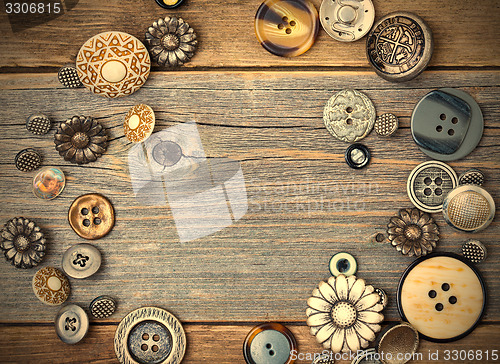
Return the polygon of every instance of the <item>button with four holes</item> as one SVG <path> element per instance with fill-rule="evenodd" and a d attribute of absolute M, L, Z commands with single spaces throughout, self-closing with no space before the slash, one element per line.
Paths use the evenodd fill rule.
<path fill-rule="evenodd" d="M 81 243 L 73 246 L 67 249 L 63 255 L 62 260 L 62 267 L 65 273 L 72 278 L 81 279 L 89 277 L 96 273 L 100 267 L 101 263 L 101 254 L 97 248 L 91 244 Z"/>
<path fill-rule="evenodd" d="M 102 238 L 111 230 L 114 225 L 115 219 L 113 206 L 107 198 L 98 194 L 87 194 L 77 198 L 72 204 L 68 213 L 68 219 L 70 224 L 73 229 L 80 237 L 91 240 Z"/>
<path fill-rule="evenodd" d="M 89 320 L 87 314 L 80 306 L 74 304 L 70 304 L 65 306 L 57 313 L 55 321 L 55 329 L 58 336 L 64 343 L 70 344 L 74 344 L 82 340 L 87 334 L 89 326 Z"/>
<path fill-rule="evenodd" d="M 288 364 L 294 362 L 291 355 L 292 351 L 298 349 L 295 338 L 290 330 L 281 324 L 277 323 L 264 323 L 255 327 L 248 333 L 244 343 L 244 357 L 247 364 Z"/>

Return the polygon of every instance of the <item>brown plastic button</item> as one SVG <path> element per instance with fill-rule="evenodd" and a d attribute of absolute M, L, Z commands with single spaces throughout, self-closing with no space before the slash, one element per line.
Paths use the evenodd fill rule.
<path fill-rule="evenodd" d="M 115 219 L 113 207 L 108 199 L 101 195 L 97 194 L 87 194 L 77 198 L 72 204 L 69 210 L 68 215 L 69 222 L 74 231 L 81 237 L 86 239 L 93 240 L 101 238 L 108 234 L 114 225 Z"/>
<path fill-rule="evenodd" d="M 44 303 L 51 306 L 59 305 L 65 302 L 69 296 L 70 292 L 70 286 L 67 278 L 59 269 L 52 267 L 45 267 L 41 269 L 33 276 L 32 287 L 37 298 Z"/>

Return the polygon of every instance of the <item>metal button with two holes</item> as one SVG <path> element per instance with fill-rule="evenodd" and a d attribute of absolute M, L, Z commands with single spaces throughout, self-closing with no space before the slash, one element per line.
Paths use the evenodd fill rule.
<path fill-rule="evenodd" d="M 115 353 L 120 363 L 125 364 L 178 364 L 182 361 L 186 348 L 186 338 L 184 330 L 179 320 L 168 311 L 154 307 L 145 307 L 133 311 L 126 316 L 120 323 L 115 333 L 114 341 Z"/>
<path fill-rule="evenodd" d="M 464 243 L 462 247 L 462 255 L 467 259 L 473 263 L 479 263 L 485 260 L 487 255 L 487 248 L 478 240 L 470 239 Z"/>
<path fill-rule="evenodd" d="M 345 156 L 346 163 L 353 169 L 360 169 L 364 167 L 369 163 L 370 159 L 370 153 L 368 149 L 364 144 L 356 143 L 351 145 L 346 149 Z"/>
<path fill-rule="evenodd" d="M 326 127 L 330 134 L 340 140 L 350 143 L 360 140 L 368 135 L 373 128 L 376 116 L 374 106 L 370 99 L 364 94 L 356 90 L 344 89 L 333 95 L 328 101 L 325 106 L 323 114 L 323 120 Z"/>
<path fill-rule="evenodd" d="M 458 179 L 458 184 L 461 185 L 470 184 L 475 185 L 482 186 L 484 182 L 484 175 L 480 170 L 476 169 L 469 169 L 461 174 Z"/>
<path fill-rule="evenodd" d="M 394 82 L 400 82 L 412 79 L 419 75 L 426 67 L 431 58 L 433 50 L 433 39 L 431 30 L 422 18 L 414 14 L 406 12 L 394 12 L 383 17 L 374 25 L 367 39 L 367 56 L 370 64 L 378 75 L 387 80 Z"/>
<path fill-rule="evenodd" d="M 492 221 L 495 215 L 495 203 L 492 197 L 486 190 L 479 186 L 473 185 L 461 185 L 449 192 L 444 200 L 442 209 L 445 221 L 451 226 L 459 230 L 471 233 L 477 232 L 486 228 Z"/>
<path fill-rule="evenodd" d="M 99 319 L 106 318 L 110 316 L 115 312 L 116 308 L 116 301 L 112 297 L 108 296 L 99 296 L 94 299 L 91 303 L 89 307 L 90 312 L 94 317 Z"/>
<path fill-rule="evenodd" d="M 21 151 L 16 155 L 15 160 L 15 164 L 17 169 L 24 172 L 29 172 L 37 169 L 41 166 L 42 159 L 41 155 L 35 150 L 31 148 L 28 148 Z"/>
<path fill-rule="evenodd" d="M 104 196 L 97 194 L 86 194 L 75 199 L 70 208 L 68 214 L 68 219 L 70 224 L 73 229 L 80 237 L 91 240 L 102 238 L 104 236 L 109 233 L 113 226 L 115 221 L 114 210 L 109 200 Z"/>
<path fill-rule="evenodd" d="M 375 13 L 374 7 L 371 0 L 356 0 L 352 1 L 332 0 L 323 0 L 320 9 L 320 19 L 323 29 L 333 38 L 339 41 L 349 42 L 358 40 L 368 33 L 374 21 Z"/>
<path fill-rule="evenodd" d="M 412 170 L 408 178 L 407 185 L 407 193 L 412 203 L 419 209 L 426 212 L 433 213 L 442 211 L 444 199 L 447 193 L 454 189 L 457 185 L 457 176 L 454 170 L 445 163 L 437 161 L 428 161 L 420 164 Z"/>
<path fill-rule="evenodd" d="M 289 364 L 295 361 L 291 358 L 291 352 L 297 348 L 296 340 L 291 331 L 281 324 L 277 323 L 264 323 L 255 327 L 248 333 L 243 346 L 244 357 L 247 364 Z"/>
<path fill-rule="evenodd" d="M 32 114 L 27 118 L 26 125 L 26 129 L 36 135 L 43 135 L 48 133 L 50 129 L 52 124 L 50 119 L 46 115 L 40 114 Z"/>
<path fill-rule="evenodd" d="M 329 269 L 332 275 L 336 277 L 341 274 L 346 276 L 350 276 L 356 274 L 357 270 L 357 263 L 354 257 L 350 254 L 345 252 L 341 252 L 334 255 L 330 260 L 329 265 Z"/>
<path fill-rule="evenodd" d="M 380 136 L 388 136 L 392 135 L 397 131 L 399 124 L 398 118 L 394 114 L 390 113 L 384 113 L 376 118 L 375 122 L 374 127 L 375 132 Z"/>
<path fill-rule="evenodd" d="M 58 74 L 58 79 L 59 81 L 64 87 L 69 88 L 76 88 L 83 87 L 83 85 L 79 78 L 77 70 L 75 66 L 71 65 L 67 65 L 59 69 Z"/>
<path fill-rule="evenodd" d="M 100 267 L 101 263 L 101 254 L 97 248 L 91 244 L 81 243 L 73 246 L 67 249 L 63 255 L 62 260 L 62 267 L 65 273 L 72 278 L 81 279 L 89 277 L 96 273 Z"/>
<path fill-rule="evenodd" d="M 423 153 L 434 159 L 444 161 L 453 161 L 464 157 L 473 151 L 479 143 L 483 134 L 484 123 L 482 113 L 477 103 L 470 95 L 463 91 L 450 88 L 445 88 L 432 91 L 423 97 L 414 108 L 411 118 L 411 131 L 414 140 Z"/>
<path fill-rule="evenodd" d="M 82 340 L 87 334 L 89 327 L 89 320 L 87 314 L 80 306 L 74 304 L 70 304 L 63 307 L 57 314 L 55 320 L 55 329 L 58 336 L 64 343 L 70 344 L 74 344 Z"/>

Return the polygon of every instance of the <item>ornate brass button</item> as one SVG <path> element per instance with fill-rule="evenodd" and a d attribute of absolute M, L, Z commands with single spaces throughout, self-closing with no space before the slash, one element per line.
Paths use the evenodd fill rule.
<path fill-rule="evenodd" d="M 120 32 L 105 32 L 94 36 L 88 40 L 81 48 L 77 56 L 76 65 L 79 77 L 84 86 L 94 93 L 107 97 L 113 98 L 130 95 L 143 86 L 149 75 L 151 62 L 149 54 L 145 46 L 136 38 L 126 33 Z"/>
<path fill-rule="evenodd" d="M 295 338 L 289 329 L 278 323 L 263 323 L 253 328 L 246 336 L 243 346 L 243 352 L 245 360 L 247 364 L 290 364 L 294 362 L 291 358 L 291 354 L 292 350 L 296 350 L 297 346 Z"/>
<path fill-rule="evenodd" d="M 413 354 L 417 351 L 419 344 L 419 339 L 417 330 L 412 326 L 405 322 L 386 327 L 377 340 L 376 349 L 382 359 L 382 363 L 387 364 L 405 364 L 411 359 Z"/>
<path fill-rule="evenodd" d="M 388 136 L 392 135 L 397 131 L 399 124 L 398 118 L 394 114 L 390 113 L 385 113 L 377 117 L 374 125 L 374 129 L 378 135 L 383 136 Z"/>
<path fill-rule="evenodd" d="M 131 108 L 128 112 L 125 118 L 124 127 L 124 132 L 127 139 L 132 142 L 137 143 L 142 142 L 148 138 L 152 133 L 154 129 L 155 123 L 155 116 L 154 112 L 150 106 L 143 104 L 138 104 Z"/>
<path fill-rule="evenodd" d="M 62 268 L 67 275 L 73 278 L 81 279 L 89 277 L 99 270 L 101 263 L 101 254 L 97 248 L 90 244 L 83 243 L 75 245 L 66 250 L 62 258 Z"/>
<path fill-rule="evenodd" d="M 106 296 L 99 296 L 94 299 L 91 303 L 89 307 L 90 313 L 96 318 L 106 318 L 110 316 L 115 312 L 116 308 L 116 301 L 112 297 Z"/>
<path fill-rule="evenodd" d="M 67 277 L 59 270 L 53 267 L 44 267 L 35 273 L 32 283 L 32 287 L 37 298 L 45 304 L 54 306 L 59 305 L 65 302 L 69 296 L 70 292 L 70 286 Z"/>
<path fill-rule="evenodd" d="M 113 207 L 108 199 L 101 195 L 97 194 L 86 194 L 75 199 L 70 208 L 68 214 L 68 219 L 70 224 L 73 229 L 80 237 L 91 240 L 102 238 L 111 230 L 114 225 L 115 219 Z"/>
<path fill-rule="evenodd" d="M 407 81 L 417 76 L 425 69 L 431 58 L 433 50 L 433 39 L 431 30 L 422 18 L 414 14 L 406 12 L 394 12 L 383 17 L 374 25 L 367 39 L 367 56 L 370 63 L 378 75 L 387 80 L 395 82 Z"/>
<path fill-rule="evenodd" d="M 55 329 L 58 336 L 64 343 L 70 344 L 74 344 L 82 340 L 87 334 L 89 326 L 89 320 L 85 311 L 79 306 L 74 304 L 70 304 L 63 307 L 57 314 L 55 321 Z"/>
<path fill-rule="evenodd" d="M 314 44 L 319 28 L 318 12 L 312 3 L 308 0 L 265 0 L 260 6 L 255 16 L 255 30 L 257 38 L 263 47 L 271 53 L 280 56 L 292 57 L 300 55 L 307 51 Z"/>
<path fill-rule="evenodd" d="M 31 148 L 28 148 L 21 151 L 16 155 L 15 160 L 15 164 L 17 169 L 24 172 L 30 172 L 35 170 L 39 168 L 42 162 L 42 158 L 40 154 L 35 150 Z"/>

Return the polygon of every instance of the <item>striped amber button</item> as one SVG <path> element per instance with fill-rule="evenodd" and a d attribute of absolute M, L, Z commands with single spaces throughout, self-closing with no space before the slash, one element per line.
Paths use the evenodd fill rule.
<path fill-rule="evenodd" d="M 313 44 L 318 33 L 319 23 L 318 12 L 312 3 L 307 0 L 266 0 L 261 5 L 257 11 L 255 18 L 255 27 L 256 35 L 259 41 L 264 48 L 271 53 L 280 56 L 291 57 L 300 55 L 307 51 Z"/>

